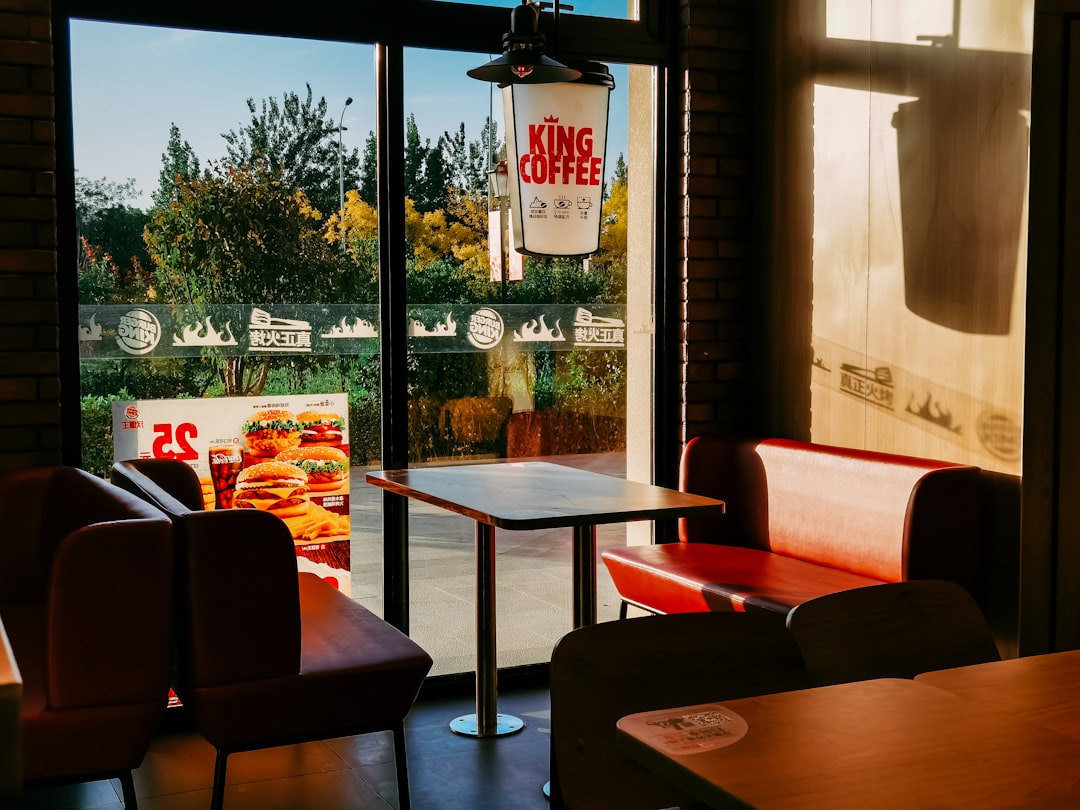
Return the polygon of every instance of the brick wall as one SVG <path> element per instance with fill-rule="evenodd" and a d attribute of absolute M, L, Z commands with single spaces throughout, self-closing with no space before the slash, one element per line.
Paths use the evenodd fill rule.
<path fill-rule="evenodd" d="M 753 310 L 750 277 L 751 233 L 751 52 L 754 0 L 680 0 L 678 44 L 682 115 L 680 131 L 674 133 L 683 146 L 681 164 L 673 181 L 682 184 L 682 215 L 676 230 L 680 240 L 682 325 L 682 420 L 685 440 L 696 435 L 746 430 L 751 420 L 752 350 L 747 337 Z"/>
<path fill-rule="evenodd" d="M 60 417 L 59 326 L 56 270 L 55 139 L 50 0 L 0 0 L 0 426 L 0 470 L 54 464 L 60 462 Z"/>

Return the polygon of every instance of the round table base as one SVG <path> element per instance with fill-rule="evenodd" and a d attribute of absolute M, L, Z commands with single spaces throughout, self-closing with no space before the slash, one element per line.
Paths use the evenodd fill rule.
<path fill-rule="evenodd" d="M 525 723 L 517 717 L 500 713 L 496 715 L 496 729 L 492 734 L 481 735 L 479 731 L 477 714 L 473 713 L 461 716 L 451 721 L 450 728 L 453 732 L 461 735 L 477 737 L 482 736 L 504 736 L 520 732 L 525 727 Z"/>

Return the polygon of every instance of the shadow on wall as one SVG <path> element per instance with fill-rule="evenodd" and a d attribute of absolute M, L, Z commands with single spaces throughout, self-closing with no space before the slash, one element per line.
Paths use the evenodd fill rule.
<path fill-rule="evenodd" d="M 966 333 L 1004 335 L 1009 333 L 1027 175 L 1029 128 L 1016 100 L 992 75 L 993 85 L 969 54 L 951 59 L 958 80 L 941 82 L 917 100 L 899 105 L 892 121 L 897 133 L 905 279 L 905 302 L 910 311 L 937 324 Z M 943 49 L 949 58 L 954 52 Z"/>

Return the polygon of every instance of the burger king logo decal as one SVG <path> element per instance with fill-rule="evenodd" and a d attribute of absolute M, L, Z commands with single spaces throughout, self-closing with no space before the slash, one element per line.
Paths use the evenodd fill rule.
<path fill-rule="evenodd" d="M 995 412 L 984 412 L 979 415 L 976 424 L 978 438 L 983 446 L 996 457 L 1009 461 L 1016 461 L 1021 458 L 1022 442 L 1022 430 L 1020 424 L 1006 414 Z"/>
<path fill-rule="evenodd" d="M 136 355 L 144 355 L 154 350 L 161 338 L 161 325 L 154 314 L 145 309 L 138 308 L 130 310 L 121 317 L 117 331 L 116 341 L 120 348 L 129 354 Z"/>
<path fill-rule="evenodd" d="M 500 315 L 492 309 L 484 307 L 478 310 L 471 315 L 469 319 L 467 339 L 475 348 L 487 350 L 494 347 L 501 341 L 504 331 L 504 324 Z"/>

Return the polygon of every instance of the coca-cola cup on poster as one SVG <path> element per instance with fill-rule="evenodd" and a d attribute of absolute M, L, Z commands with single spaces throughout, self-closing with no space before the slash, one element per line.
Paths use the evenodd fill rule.
<path fill-rule="evenodd" d="M 237 477 L 243 466 L 243 455 L 238 439 L 223 441 L 211 442 L 209 446 L 209 467 L 215 495 L 215 508 L 224 509 L 233 507 Z"/>

